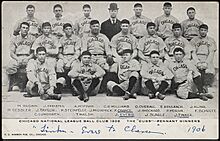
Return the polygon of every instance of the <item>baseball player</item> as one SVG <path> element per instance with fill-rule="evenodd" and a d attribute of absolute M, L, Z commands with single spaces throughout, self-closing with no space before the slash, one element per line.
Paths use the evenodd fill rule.
<path fill-rule="evenodd" d="M 146 27 L 146 26 L 148 22 L 152 22 L 150 21 L 152 20 L 142 15 L 143 8 L 142 4 L 138 3 L 137 2 L 134 6 L 134 10 L 135 14 L 134 16 L 130 18 L 131 28 L 131 33 L 138 39 L 139 39 L 146 35 L 147 34 Z"/>
<path fill-rule="evenodd" d="M 50 62 L 47 62 L 46 57 L 46 49 L 43 47 L 38 47 L 36 50 L 37 55 L 37 59 L 32 59 L 28 62 L 27 69 L 27 76 L 29 81 L 28 82 L 26 87 L 27 89 L 27 94 L 22 95 L 25 97 L 29 97 L 40 96 L 41 99 L 44 100 L 59 100 L 61 99 L 61 95 L 59 94 L 54 94 L 54 91 L 56 87 L 56 73 L 54 68 L 50 66 Z"/>
<path fill-rule="evenodd" d="M 20 25 L 22 22 L 26 22 L 29 23 L 30 27 L 29 26 L 29 31 L 28 33 L 36 37 L 36 38 L 42 34 L 41 31 L 41 27 L 42 21 L 34 17 L 35 9 L 36 8 L 32 5 L 29 5 L 26 7 L 27 17 L 24 18 L 18 21 L 15 26 L 14 29 L 13 35 L 15 36 L 19 35 L 20 29 Z"/>
<path fill-rule="evenodd" d="M 90 30 L 90 22 L 92 19 L 90 13 L 91 13 L 91 9 L 90 5 L 87 4 L 83 5 L 83 14 L 85 15 L 77 20 L 76 21 L 74 27 L 75 25 L 75 29 L 76 35 L 78 35 L 81 39 L 83 35 L 84 34 L 89 34 Z"/>
<path fill-rule="evenodd" d="M 214 70 L 213 60 L 216 49 L 217 49 L 216 44 L 216 43 L 212 37 L 207 36 L 208 31 L 208 27 L 206 24 L 202 24 L 199 28 L 199 36 L 192 39 L 191 42 L 192 46 L 194 46 L 196 51 L 195 52 L 197 56 L 198 60 L 194 60 L 196 65 L 199 70 L 200 74 L 201 72 L 202 81 L 205 87 L 206 90 L 206 92 L 208 87 L 212 86 L 212 84 L 214 80 L 215 68 Z"/>
<path fill-rule="evenodd" d="M 31 48 L 35 39 L 35 37 L 31 35 L 28 34 L 29 29 L 30 25 L 26 22 L 22 22 L 20 25 L 20 35 L 16 36 L 11 40 L 10 47 L 10 55 L 12 59 L 9 62 L 8 67 L 6 71 L 9 76 L 9 86 L 8 91 L 11 91 L 13 88 L 14 83 L 15 85 L 15 81 L 21 80 L 20 84 L 20 88 L 21 92 L 25 91 L 25 88 L 27 81 L 25 69 L 28 62 L 33 56 L 33 52 L 31 52 Z M 18 76 L 22 76 L 21 75 L 23 76 L 19 79 L 18 80 Z"/>
<path fill-rule="evenodd" d="M 140 66 L 139 62 L 135 59 L 132 59 L 132 50 L 128 49 L 125 49 L 122 53 L 121 61 L 117 62 L 113 64 L 110 71 L 118 74 L 118 80 L 112 80 L 107 82 L 107 88 L 110 92 L 110 95 L 124 96 L 123 97 L 124 100 L 129 100 L 127 99 L 132 98 L 136 99 L 136 93 L 138 90 L 138 84 L 139 75 L 138 71 L 140 71 Z"/>
<path fill-rule="evenodd" d="M 182 30 L 183 34 L 182 32 L 183 37 L 184 37 L 189 41 L 194 37 L 198 36 L 199 34 L 199 27 L 202 23 L 203 25 L 203 22 L 195 18 L 196 11 L 195 8 L 191 7 L 190 6 L 187 10 L 187 14 L 189 18 L 189 19 L 184 20 L 184 22 L 183 20 L 181 24 L 182 28 Z"/>
<path fill-rule="evenodd" d="M 116 58 L 115 61 L 120 60 L 122 52 L 127 49 L 129 49 L 133 51 L 132 56 L 131 58 L 134 59 L 137 55 L 137 40 L 133 35 L 129 33 L 130 26 L 130 22 L 126 19 L 123 19 L 121 22 L 121 30 L 122 28 L 121 32 L 120 32 L 114 36 L 113 37 L 111 41 L 110 45 L 112 49 L 112 53 L 115 58 Z"/>
<path fill-rule="evenodd" d="M 93 62 L 101 66 L 104 70 L 108 70 L 109 68 L 109 66 L 106 61 L 106 57 L 107 55 L 107 59 L 110 58 L 112 59 L 112 54 L 111 50 L 109 46 L 109 41 L 107 37 L 104 34 L 100 33 L 100 24 L 98 20 L 93 20 L 90 22 L 90 26 L 91 32 L 87 35 L 83 36 L 82 41 L 82 48 L 81 52 L 85 51 L 89 51 L 92 55 L 92 58 Z"/>
<path fill-rule="evenodd" d="M 63 17 L 62 12 L 63 14 L 63 9 L 61 5 L 60 4 L 56 4 L 55 6 L 54 4 L 53 11 L 55 15 L 55 18 L 54 18 L 49 21 L 51 24 L 52 30 L 52 34 L 56 36 L 59 40 L 62 36 L 64 36 L 65 33 L 63 31 L 63 25 L 66 23 L 71 23 L 71 25 L 73 25 L 71 21 L 66 19 L 66 18 Z"/>
<path fill-rule="evenodd" d="M 164 53 L 166 52 L 165 51 L 166 45 L 162 39 L 156 35 L 155 24 L 156 23 L 150 22 L 149 22 L 146 27 L 147 29 L 148 35 L 145 36 L 139 40 L 138 49 L 138 55 L 140 59 L 141 64 L 143 64 L 145 62 L 150 62 L 150 52 L 154 50 L 158 51 L 160 55 L 160 59 L 168 55 Z"/>
<path fill-rule="evenodd" d="M 185 53 L 184 59 L 185 58 L 191 60 L 193 58 L 197 58 L 196 54 L 195 53 L 195 48 L 190 44 L 188 40 L 183 37 L 182 38 L 181 31 L 181 25 L 179 23 L 175 23 L 175 25 L 174 23 L 172 27 L 173 35 L 174 36 L 169 37 L 165 40 L 166 46 L 165 50 L 166 52 L 169 56 L 169 58 L 166 58 L 165 62 L 163 63 L 168 64 L 169 64 L 168 62 L 175 59 L 173 57 L 173 52 L 175 48 L 179 47 L 183 49 Z"/>
<path fill-rule="evenodd" d="M 184 54 L 185 56 L 184 50 L 181 48 L 175 48 L 174 51 L 174 61 L 170 62 L 169 66 L 168 67 L 173 74 L 174 74 L 174 78 L 172 83 L 171 85 L 171 89 L 176 90 L 176 93 L 179 98 L 184 99 L 199 98 L 205 101 L 206 101 L 213 98 L 213 96 L 203 91 L 203 85 L 202 83 L 200 74 L 194 65 L 188 60 L 184 59 Z"/>
<path fill-rule="evenodd" d="M 72 84 L 76 91 L 79 95 L 79 99 L 82 101 L 86 102 L 89 100 L 89 96 L 94 95 L 96 95 L 98 92 L 100 82 L 102 77 L 105 73 L 105 71 L 98 65 L 93 63 L 91 59 L 92 54 L 88 51 L 84 51 L 81 55 L 80 59 L 81 61 L 74 64 L 74 66 L 70 72 L 69 71 L 68 76 L 72 78 Z"/>
<path fill-rule="evenodd" d="M 43 35 L 39 36 L 35 41 L 32 47 L 32 51 L 33 49 L 36 55 L 36 48 L 39 47 L 45 47 L 47 51 L 47 60 L 52 63 L 50 64 L 54 67 L 56 67 L 56 66 L 58 55 L 59 48 L 61 47 L 60 43 L 57 38 L 53 35 L 51 33 L 51 24 L 48 22 L 46 22 L 42 24 L 42 29 Z"/>
<path fill-rule="evenodd" d="M 145 65 L 142 65 L 142 67 L 140 73 L 142 77 L 142 93 L 148 95 L 150 99 L 158 97 L 161 101 L 162 100 L 165 98 L 165 93 L 166 91 L 169 87 L 171 83 L 171 79 L 173 78 L 173 75 L 169 69 L 160 61 L 159 60 L 160 55 L 158 51 L 154 50 L 150 52 L 150 62 L 148 63 L 145 62 Z"/>
<path fill-rule="evenodd" d="M 162 38 L 165 41 L 166 38 L 171 36 L 173 35 L 172 30 L 172 26 L 174 23 L 178 23 L 179 21 L 175 17 L 171 15 L 172 5 L 171 3 L 167 2 L 165 2 L 163 6 L 164 13 L 163 15 L 158 17 L 155 19 L 156 29 L 158 36 Z"/>
<path fill-rule="evenodd" d="M 63 25 L 63 29 L 65 33 L 65 34 L 60 40 L 61 47 L 59 51 L 59 59 L 57 62 L 56 70 L 57 74 L 57 78 L 62 77 L 64 77 L 66 81 L 66 86 L 69 87 L 71 86 L 71 82 L 69 76 L 68 78 L 67 74 L 73 66 L 74 62 L 78 61 L 78 60 L 80 53 L 81 45 L 81 41 L 79 37 L 73 34 L 73 29 L 71 24 L 69 23 L 67 23 Z"/>

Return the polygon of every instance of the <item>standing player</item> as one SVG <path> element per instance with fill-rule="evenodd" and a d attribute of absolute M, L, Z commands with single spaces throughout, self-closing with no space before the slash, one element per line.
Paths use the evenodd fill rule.
<path fill-rule="evenodd" d="M 171 58 L 166 58 L 167 60 L 165 62 L 166 64 L 170 61 L 174 59 L 173 56 L 173 52 L 175 48 L 179 47 L 183 49 L 186 55 L 183 57 L 190 60 L 192 58 L 196 59 L 197 57 L 195 53 L 195 48 L 190 44 L 188 40 L 183 37 L 182 38 L 181 31 L 181 25 L 178 23 L 174 23 L 176 24 L 173 24 L 172 28 L 173 34 L 174 35 L 170 37 L 165 40 L 166 46 L 165 50 L 170 57 Z"/>
<path fill-rule="evenodd" d="M 165 42 L 165 39 L 173 35 L 172 30 L 172 26 L 174 23 L 178 23 L 179 21 L 175 17 L 171 15 L 172 5 L 171 3 L 167 2 L 166 3 L 165 2 L 163 6 L 164 14 L 165 15 L 160 16 L 155 19 L 156 29 L 158 36 L 162 38 Z"/>
<path fill-rule="evenodd" d="M 35 38 L 34 36 L 28 34 L 29 28 L 30 27 L 28 23 L 26 22 L 22 22 L 20 25 L 20 35 L 14 37 L 11 42 L 10 45 L 10 55 L 12 59 L 12 60 L 9 61 L 9 64 L 7 70 L 6 69 L 8 76 L 9 74 L 9 87 L 8 91 L 11 91 L 13 88 L 14 83 L 15 85 L 15 81 L 21 80 L 20 84 L 20 88 L 21 92 L 25 91 L 25 87 L 27 82 L 26 73 L 27 72 L 18 74 L 19 71 L 20 73 L 20 70 L 25 70 L 28 62 L 33 56 L 33 52 L 31 52 L 31 48 L 34 42 Z M 24 75 L 20 78 L 18 78 L 18 76 L 22 76 L 20 75 Z"/>
<path fill-rule="evenodd" d="M 27 87 L 27 94 L 24 94 L 24 97 L 28 97 L 39 96 L 43 100 L 59 100 L 61 99 L 61 95 L 59 94 L 54 94 L 54 91 L 56 87 L 56 73 L 54 68 L 50 66 L 50 62 L 47 62 L 46 57 L 46 49 L 43 47 L 38 47 L 36 50 L 37 58 L 36 60 L 32 59 L 28 62 L 27 69 L 27 75 L 29 82 L 28 80 Z"/>
<path fill-rule="evenodd" d="M 212 37 L 207 36 L 208 31 L 208 27 L 206 24 L 202 24 L 199 28 L 199 36 L 192 39 L 191 42 L 192 46 L 194 46 L 196 51 L 195 52 L 197 56 L 198 60 L 194 60 L 198 69 L 201 74 L 202 79 L 202 83 L 204 84 L 206 90 L 206 92 L 208 87 L 211 87 L 214 80 L 215 68 L 214 70 L 213 60 L 216 49 L 217 49 L 216 44 L 216 43 Z"/>
<path fill-rule="evenodd" d="M 73 66 L 74 62 L 78 61 L 78 58 L 80 55 L 81 42 L 80 38 L 73 34 L 73 29 L 71 24 L 69 23 L 67 23 L 63 25 L 63 29 L 65 33 L 65 34 L 60 40 L 61 47 L 59 51 L 59 59 L 57 62 L 57 76 L 58 78 L 62 76 L 64 76 L 65 79 L 66 77 L 66 81 L 67 87 L 70 87 L 70 79 L 67 75 L 67 74 Z"/>
<path fill-rule="evenodd" d="M 189 41 L 194 37 L 198 36 L 199 34 L 199 26 L 204 23 L 199 20 L 195 18 L 195 14 L 196 14 L 195 8 L 191 7 L 190 6 L 187 10 L 187 14 L 189 18 L 189 19 L 184 20 L 181 24 L 183 33 L 182 32 L 183 37 L 184 37 Z"/>
<path fill-rule="evenodd" d="M 150 52 L 154 50 L 158 51 L 160 54 L 160 58 L 162 58 L 166 56 L 165 51 L 166 45 L 162 39 L 156 35 L 155 26 L 156 26 L 153 22 L 149 22 L 146 27 L 147 29 L 148 35 L 146 35 L 142 38 L 139 40 L 138 51 L 138 55 L 140 59 L 141 64 L 143 64 L 143 62 L 150 62 L 149 57 L 150 59 Z"/>
<path fill-rule="evenodd" d="M 72 84 L 76 91 L 79 95 L 79 99 L 82 101 L 86 102 L 89 100 L 89 96 L 94 95 L 96 95 L 98 92 L 99 87 L 97 86 L 100 84 L 100 80 L 105 73 L 105 71 L 98 65 L 93 63 L 91 59 L 91 55 L 93 55 L 88 51 L 84 51 L 81 56 L 80 58 L 81 62 L 79 62 L 75 63 L 73 68 L 72 69 L 68 74 L 72 79 Z"/>
<path fill-rule="evenodd" d="M 92 19 L 90 13 L 91 13 L 91 9 L 90 5 L 86 4 L 84 5 L 83 6 L 83 12 L 84 16 L 82 17 L 77 20 L 76 19 L 75 25 L 75 29 L 76 35 L 80 37 L 81 38 L 82 38 L 84 34 L 89 34 L 90 30 L 90 22 Z"/>
<path fill-rule="evenodd" d="M 119 61 L 121 58 L 122 52 L 127 49 L 129 49 L 133 51 L 132 56 L 131 58 L 134 59 L 137 55 L 137 39 L 131 34 L 130 34 L 129 30 L 130 32 L 130 23 L 127 19 L 123 19 L 121 22 L 121 30 L 122 28 L 121 32 L 120 32 L 113 37 L 111 42 L 110 44 L 112 48 L 112 52 L 114 57 L 116 58 L 115 61 Z"/>
<path fill-rule="evenodd" d="M 131 33 L 138 39 L 139 39 L 146 35 L 147 34 L 146 27 L 147 23 L 151 22 L 151 19 L 148 18 L 142 15 L 143 8 L 142 4 L 138 3 L 137 2 L 134 6 L 134 10 L 135 14 L 134 16 L 130 18 L 131 28 Z"/>
<path fill-rule="evenodd" d="M 158 51 L 154 50 L 150 52 L 150 62 L 147 64 L 146 62 L 144 66 L 143 64 L 140 73 L 143 79 L 142 80 L 142 91 L 144 94 L 148 94 L 148 95 L 150 99 L 158 97 L 161 101 L 162 100 L 165 98 L 165 93 L 171 83 L 171 79 L 173 78 L 173 74 L 171 72 L 163 63 L 159 61 L 159 57 L 160 55 Z M 148 91 L 149 89 L 150 91 L 150 92 Z"/>
<path fill-rule="evenodd" d="M 106 61 L 106 57 L 108 58 L 112 58 L 112 54 L 111 50 L 109 46 L 109 41 L 107 37 L 104 34 L 100 33 L 100 24 L 98 20 L 92 20 L 90 23 L 90 27 L 91 31 L 90 34 L 87 35 L 82 38 L 82 48 L 81 52 L 85 51 L 89 51 L 92 55 L 92 58 L 93 62 L 101 66 L 104 70 L 108 70 L 109 68 L 109 66 Z"/>
<path fill-rule="evenodd" d="M 52 34 L 56 36 L 59 40 L 64 34 L 63 29 L 63 25 L 66 23 L 71 23 L 73 25 L 71 21 L 64 18 L 63 17 L 62 12 L 63 14 L 63 9 L 61 5 L 60 4 L 56 4 L 55 6 L 54 4 L 53 11 L 55 15 L 55 18 L 54 18 L 49 21 L 52 27 Z"/>
<path fill-rule="evenodd" d="M 57 67 L 56 66 L 58 55 L 58 51 L 61 46 L 59 41 L 58 40 L 55 36 L 51 34 L 51 24 L 48 22 L 46 22 L 42 24 L 42 29 L 43 35 L 39 36 L 35 41 L 32 47 L 32 50 L 34 50 L 36 54 L 36 48 L 39 47 L 45 47 L 47 52 L 47 58 L 49 62 L 50 62 L 53 67 Z"/>
<path fill-rule="evenodd" d="M 120 21 L 121 20 L 117 19 L 118 9 L 120 8 L 118 8 L 116 3 L 111 3 L 108 9 L 109 10 L 110 18 L 102 23 L 101 25 L 101 29 L 100 33 L 101 33 L 107 36 L 109 40 L 110 41 L 111 41 L 112 37 L 121 31 L 120 22 Z"/>
<path fill-rule="evenodd" d="M 200 98 L 201 99 L 207 102 L 208 98 L 211 99 L 214 97 L 211 95 L 203 92 L 203 86 L 200 74 L 197 70 L 195 66 L 188 60 L 183 59 L 185 54 L 183 49 L 181 48 L 175 48 L 174 51 L 174 61 L 170 62 L 169 67 L 169 68 L 174 75 L 174 82 L 172 82 L 171 90 L 176 90 L 177 96 L 182 99 Z M 196 87 L 196 89 L 194 88 L 193 87 L 194 84 Z"/>
<path fill-rule="evenodd" d="M 30 26 L 29 33 L 30 34 L 36 37 L 36 38 L 41 35 L 41 26 L 42 22 L 38 19 L 34 17 L 35 9 L 36 8 L 32 5 L 28 5 L 26 8 L 27 15 L 28 16 L 18 21 L 14 28 L 14 30 L 13 35 L 15 36 L 19 35 L 20 29 L 20 25 L 22 22 L 26 22 L 29 23 Z"/>
<path fill-rule="evenodd" d="M 138 90 L 138 81 L 139 75 L 138 71 L 140 71 L 140 65 L 138 61 L 134 59 L 132 59 L 132 50 L 128 49 L 125 49 L 122 53 L 121 61 L 112 65 L 112 67 L 110 71 L 115 73 L 119 76 L 118 77 L 116 80 L 112 80 L 107 82 L 107 87 L 109 91 L 110 89 L 110 94 L 112 95 L 116 94 L 118 96 L 123 96 L 124 101 L 125 100 L 129 100 L 127 99 L 132 98 L 136 99 L 136 93 Z"/>

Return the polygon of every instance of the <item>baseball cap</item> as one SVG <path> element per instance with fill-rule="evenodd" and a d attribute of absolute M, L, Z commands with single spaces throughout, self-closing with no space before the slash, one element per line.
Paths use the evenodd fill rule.
<path fill-rule="evenodd" d="M 199 29 L 204 28 L 208 30 L 208 25 L 204 24 L 203 24 L 199 26 Z"/>
<path fill-rule="evenodd" d="M 97 20 L 92 20 L 90 23 L 90 25 L 99 24 L 99 21 Z"/>
<path fill-rule="evenodd" d="M 125 19 L 124 18 L 121 22 L 121 24 L 125 24 L 123 23 L 127 24 L 130 24 L 129 20 Z"/>
<path fill-rule="evenodd" d="M 158 51 L 154 50 L 150 52 L 150 57 L 152 54 L 156 54 L 160 55 Z"/>
<path fill-rule="evenodd" d="M 181 24 L 177 23 L 175 23 L 172 25 L 172 29 L 179 28 L 181 28 Z"/>
<path fill-rule="evenodd" d="M 67 27 L 71 27 L 72 29 L 72 25 L 70 23 L 66 23 L 63 25 L 63 29 L 65 29 Z"/>
<path fill-rule="evenodd" d="M 172 7 L 172 4 L 170 2 L 166 2 L 162 5 L 165 7 Z"/>
<path fill-rule="evenodd" d="M 50 26 L 52 25 L 48 22 L 45 22 L 42 24 L 42 28 L 46 26 Z"/>
<path fill-rule="evenodd" d="M 85 55 L 87 55 L 91 56 L 92 54 L 88 51 L 84 51 L 83 53 L 82 51 L 81 57 Z"/>
<path fill-rule="evenodd" d="M 137 7 L 142 7 L 142 4 L 140 3 L 136 3 L 134 6 L 134 8 Z"/>
<path fill-rule="evenodd" d="M 120 8 L 118 8 L 116 3 L 110 3 L 109 8 L 107 9 L 112 10 L 118 10 Z"/>
<path fill-rule="evenodd" d="M 148 23 L 147 24 L 147 28 L 150 26 L 155 26 L 153 27 L 157 26 L 154 24 L 156 23 L 150 22 Z"/>

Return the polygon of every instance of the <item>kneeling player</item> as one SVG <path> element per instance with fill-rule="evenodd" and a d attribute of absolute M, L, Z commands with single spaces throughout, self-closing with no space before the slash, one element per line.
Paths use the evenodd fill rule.
<path fill-rule="evenodd" d="M 150 52 L 150 62 L 145 64 L 146 65 L 142 65 L 142 69 L 141 69 L 140 73 L 143 79 L 142 81 L 144 85 L 142 86 L 144 91 L 143 93 L 149 90 L 151 91 L 148 95 L 150 99 L 158 97 L 156 98 L 158 98 L 162 100 L 165 98 L 165 92 L 170 84 L 173 76 L 172 72 L 160 61 L 159 60 L 160 55 L 158 51 L 153 50 L 153 51 Z M 144 88 L 146 87 L 147 89 Z"/>
<path fill-rule="evenodd" d="M 107 87 L 111 94 L 113 95 L 115 94 L 119 96 L 123 96 L 124 101 L 125 100 L 127 100 L 130 98 L 135 98 L 136 100 L 136 94 L 138 86 L 138 81 L 139 75 L 137 71 L 141 70 L 140 69 L 140 65 L 138 61 L 134 59 L 131 59 L 132 50 L 128 49 L 125 50 L 124 51 L 123 50 L 121 62 L 120 60 L 119 63 L 115 63 L 112 65 L 111 72 L 115 72 L 115 74 L 118 74 L 118 81 L 119 79 L 118 83 L 116 79 L 116 81 L 108 81 L 107 83 Z"/>
<path fill-rule="evenodd" d="M 27 76 L 29 81 L 28 82 L 26 86 L 27 92 L 27 94 L 24 94 L 24 97 L 28 97 L 39 96 L 40 94 L 40 98 L 44 100 L 59 100 L 61 99 L 61 95 L 59 94 L 54 94 L 54 91 L 56 87 L 56 74 L 55 69 L 46 59 L 46 49 L 43 47 L 38 47 L 36 50 L 36 54 L 37 58 L 36 60 L 32 59 L 28 62 L 27 69 Z"/>
<path fill-rule="evenodd" d="M 92 54 L 88 51 L 84 51 L 81 56 L 80 58 L 81 62 L 77 63 L 77 62 L 73 65 L 74 67 L 70 71 L 68 74 L 68 76 L 72 78 L 72 84 L 74 88 L 79 95 L 79 99 L 82 101 L 86 102 L 89 100 L 89 96 L 97 94 L 99 89 L 100 79 L 104 76 L 105 72 L 99 65 L 93 63 L 91 59 Z"/>
<path fill-rule="evenodd" d="M 209 94 L 203 92 L 203 85 L 202 83 L 200 74 L 195 66 L 188 60 L 183 59 L 185 54 L 182 48 L 175 48 L 173 52 L 175 61 L 170 62 L 169 67 L 169 68 L 174 75 L 174 78 L 172 82 L 171 88 L 172 90 L 176 90 L 177 96 L 183 99 L 199 98 L 205 101 L 207 101 L 209 97 L 209 99 L 213 98 L 213 96 Z M 195 87 L 193 87 L 194 83 L 196 85 L 196 89 L 192 89 Z"/>

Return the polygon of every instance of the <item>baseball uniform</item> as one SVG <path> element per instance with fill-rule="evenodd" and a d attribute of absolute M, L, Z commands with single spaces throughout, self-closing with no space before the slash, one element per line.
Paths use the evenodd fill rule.
<path fill-rule="evenodd" d="M 56 73 L 54 68 L 52 67 L 50 67 L 50 62 L 47 61 L 47 59 L 44 63 L 40 64 L 42 63 L 37 59 L 36 60 L 32 59 L 28 62 L 27 69 L 27 76 L 29 81 L 28 82 L 26 88 L 27 88 L 27 92 L 32 95 L 42 95 L 32 89 L 33 88 L 36 86 L 36 82 L 39 82 L 42 86 L 44 90 L 45 94 L 51 95 L 54 92 L 50 92 L 49 89 L 51 87 L 56 87 Z"/>
<path fill-rule="evenodd" d="M 63 25 L 66 23 L 71 23 L 69 24 L 73 25 L 71 21 L 65 18 L 62 17 L 58 19 L 56 18 L 54 18 L 49 21 L 51 25 L 52 29 L 52 34 L 54 35 L 59 39 L 66 34 L 64 32 L 63 29 Z"/>
<path fill-rule="evenodd" d="M 31 35 L 26 35 L 28 36 L 22 37 L 21 35 L 17 35 L 19 36 L 16 36 L 11 40 L 10 47 L 11 52 L 14 52 L 17 56 L 19 60 L 23 60 L 27 58 L 30 55 L 32 46 L 35 40 L 35 37 Z M 19 65 L 17 60 L 11 59 L 9 62 L 7 70 L 8 75 L 9 74 L 13 74 L 17 72 L 17 69 L 21 66 L 22 66 L 20 63 Z"/>
<path fill-rule="evenodd" d="M 209 55 L 210 52 L 215 52 L 217 49 L 216 43 L 213 38 L 207 36 L 204 38 L 203 38 L 200 36 L 193 38 L 190 43 L 191 43 L 194 48 L 195 46 L 195 52 L 200 62 L 207 62 L 208 64 L 206 71 L 206 73 L 210 73 L 214 74 L 215 72 L 214 66 L 213 64 L 213 60 L 211 60 L 207 61 L 207 59 Z"/>
<path fill-rule="evenodd" d="M 89 34 L 84 36 L 82 39 L 82 47 L 81 54 L 84 51 L 88 51 L 92 54 L 92 58 L 93 62 L 99 65 L 104 69 L 106 70 L 110 68 L 106 62 L 105 56 L 107 55 L 111 55 L 112 53 L 109 45 L 109 41 L 107 37 L 104 34 L 100 33 L 97 35 L 96 36 L 89 33 Z"/>
<path fill-rule="evenodd" d="M 148 59 L 147 63 L 148 61 L 149 63 L 150 52 L 154 50 L 158 51 L 159 52 L 161 57 L 164 57 L 165 53 L 164 55 L 164 50 L 166 46 L 166 45 L 162 39 L 156 35 L 150 36 L 152 35 L 147 35 L 145 36 L 139 40 L 138 49 L 138 51 L 141 51 L 145 57 L 146 56 Z M 142 60 L 145 58 L 142 58 L 141 60 L 141 64 L 143 64 L 143 61 L 145 62 L 146 60 Z M 141 58 L 140 55 L 139 57 Z"/>
<path fill-rule="evenodd" d="M 37 38 L 34 43 L 32 47 L 32 50 L 37 51 L 35 50 L 39 47 L 45 47 L 48 55 L 47 58 L 50 63 L 51 61 L 51 65 L 55 67 L 57 62 L 57 58 L 59 47 L 61 47 L 60 43 L 57 38 L 53 35 L 50 34 L 49 36 L 42 35 Z"/>
<path fill-rule="evenodd" d="M 197 19 L 190 20 L 192 19 L 187 19 L 185 20 L 181 23 L 181 25 L 183 33 L 183 37 L 184 37 L 188 40 L 190 41 L 193 37 L 195 37 L 199 35 L 199 26 L 204 23 Z"/>
<path fill-rule="evenodd" d="M 76 32 L 76 36 L 77 35 L 81 38 L 82 38 L 84 34 L 89 34 L 90 30 L 90 21 L 93 19 L 89 16 L 90 17 L 84 17 L 86 16 L 82 17 L 77 20 L 76 21 L 74 27 Z"/>
<path fill-rule="evenodd" d="M 151 22 L 151 19 L 148 18 L 142 15 L 140 17 L 134 16 L 129 19 L 131 26 L 131 33 L 137 38 L 142 37 L 148 34 L 146 29 L 147 23 Z"/>
<path fill-rule="evenodd" d="M 186 81 L 186 82 L 180 85 L 179 86 L 177 90 L 177 94 L 180 98 L 187 99 L 188 97 L 189 92 L 195 93 L 198 90 L 195 87 L 195 86 L 192 79 L 196 77 L 200 75 L 200 74 L 195 66 L 188 60 L 184 59 L 183 61 L 179 62 L 175 61 L 175 60 L 171 62 L 170 63 L 168 67 L 173 74 L 174 75 L 174 79 L 175 83 L 180 83 Z M 192 76 L 193 78 L 189 78 L 188 75 L 191 70 L 192 72 Z"/>
<path fill-rule="evenodd" d="M 134 50 L 132 51 L 137 50 L 137 40 L 132 34 L 128 33 L 127 35 L 123 35 L 122 32 L 120 32 L 114 36 L 113 37 L 110 43 L 110 45 L 111 47 L 116 49 L 116 51 L 119 55 L 122 54 L 123 51 L 127 49 Z"/>
<path fill-rule="evenodd" d="M 66 35 L 61 38 L 60 41 L 61 47 L 62 49 L 63 59 L 59 59 L 57 63 L 57 72 L 64 72 L 64 69 L 63 69 L 65 65 L 69 64 L 69 67 L 71 67 L 73 62 L 78 60 L 78 58 L 80 54 L 81 45 L 81 41 L 80 38 L 75 35 L 72 34 L 72 36 L 68 38 Z"/>
<path fill-rule="evenodd" d="M 155 78 L 164 77 L 165 75 L 166 79 L 165 80 L 170 86 L 171 82 L 170 80 L 173 78 L 173 75 L 171 71 L 161 62 L 156 63 L 158 64 L 153 64 L 150 62 L 148 63 L 144 62 L 144 64 L 143 64 L 141 69 L 140 74 L 142 77 L 142 86 L 141 91 L 144 95 L 148 95 L 149 93 L 149 89 L 146 87 L 145 82 L 150 79 L 152 79 L 152 77 L 157 77 Z M 153 81 L 154 86 L 157 90 L 158 89 L 161 83 L 161 81 Z"/>
<path fill-rule="evenodd" d="M 41 31 L 41 29 L 42 21 L 34 17 L 32 18 L 26 17 L 22 19 L 17 22 L 14 28 L 14 35 L 18 35 L 20 31 L 20 25 L 22 22 L 26 22 L 29 23 L 30 26 L 29 31 L 28 33 L 36 37 L 36 38 L 42 34 Z"/>
<path fill-rule="evenodd" d="M 121 61 L 118 63 L 112 64 L 115 66 L 113 66 L 111 71 L 114 72 L 116 72 L 118 75 L 119 80 L 119 84 L 113 81 L 108 81 L 107 83 L 107 87 L 113 94 L 113 87 L 117 85 L 125 91 L 128 89 L 129 83 L 129 78 L 133 76 L 138 79 L 139 77 L 139 73 L 136 71 L 140 71 L 140 65 L 138 61 L 134 59 L 129 60 L 131 61 L 125 62 Z M 138 87 L 139 82 L 137 81 L 132 90 L 131 89 L 131 93 L 136 93 L 138 91 L 139 85 Z"/>
<path fill-rule="evenodd" d="M 165 38 L 169 37 L 173 35 L 172 29 L 172 26 L 174 23 L 178 23 L 178 19 L 177 19 L 173 16 L 172 15 L 166 16 L 165 14 L 156 18 L 154 23 L 156 24 L 156 30 L 158 34 L 162 39 L 167 39 Z"/>
<path fill-rule="evenodd" d="M 101 80 L 105 73 L 105 72 L 99 65 L 92 63 L 91 63 L 87 65 L 86 65 L 81 62 L 76 62 L 75 61 L 74 66 L 70 72 L 69 71 L 68 76 L 72 78 L 72 83 L 76 78 L 80 79 L 81 82 L 85 91 L 88 89 L 92 81 L 92 79 L 86 78 L 80 78 L 78 77 L 80 73 L 81 74 L 90 75 L 94 75 Z M 100 86 L 100 82 L 97 87 L 91 92 L 93 94 L 91 95 L 96 95 L 98 92 Z M 73 86 L 75 90 L 78 94 L 80 94 L 78 90 Z"/>

